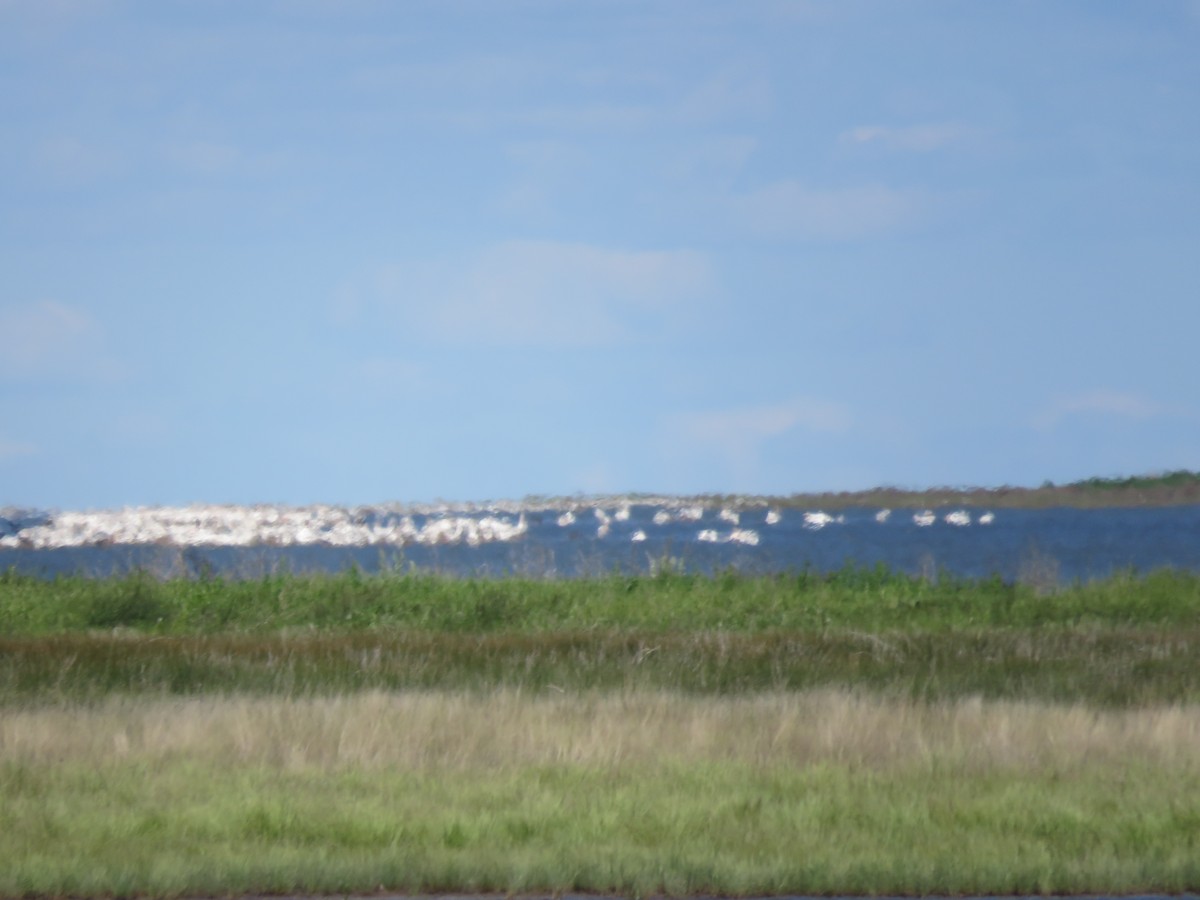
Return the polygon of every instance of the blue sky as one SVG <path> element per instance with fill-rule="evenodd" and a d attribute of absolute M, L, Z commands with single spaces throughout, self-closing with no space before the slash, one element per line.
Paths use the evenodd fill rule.
<path fill-rule="evenodd" d="M 1200 466 L 1200 4 L 1189 0 L 980 2 L 510 0 L 506 2 L 0 0 L 0 503 L 66 508 L 193 502 L 360 503 L 627 491 L 780 493 L 896 486 L 1027 484 Z"/>

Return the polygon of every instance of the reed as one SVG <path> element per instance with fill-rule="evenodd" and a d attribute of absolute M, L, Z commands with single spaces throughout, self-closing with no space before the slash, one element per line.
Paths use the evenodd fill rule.
<path fill-rule="evenodd" d="M 1083 706 L 963 701 L 933 705 L 839 690 L 702 699 L 666 692 L 592 693 L 531 697 L 519 691 L 499 690 L 483 695 L 443 692 L 373 693 L 321 699 L 202 698 L 190 701 L 114 699 L 92 708 L 26 710 L 4 717 L 0 730 L 0 788 L 7 826 L 0 844 L 0 896 L 81 896 L 394 891 L 612 892 L 628 894 L 1012 894 L 1194 890 L 1200 880 L 1195 841 L 1200 817 L 1200 708 L 1194 705 L 1102 713 Z"/>
<path fill-rule="evenodd" d="M 502 687 L 536 693 L 589 690 L 663 689 L 694 694 L 727 695 L 759 691 L 849 687 L 933 700 L 979 695 L 985 698 L 1087 703 L 1103 708 L 1200 701 L 1200 627 L 1180 628 L 983 629 L 945 632 L 643 632 L 598 630 L 534 633 L 477 634 L 378 631 L 346 634 L 303 631 L 262 635 L 155 636 L 126 633 L 0 639 L 0 708 L 63 702 L 97 702 L 112 694 L 188 696 L 235 693 L 298 697 L 370 690 L 439 689 L 482 691 Z"/>
<path fill-rule="evenodd" d="M 10 571 L 0 576 L 0 633 L 10 635 L 78 633 L 119 628 L 158 636 L 227 632 L 263 633 L 301 629 L 345 632 L 382 629 L 474 634 L 600 629 L 659 631 L 718 630 L 751 633 L 779 630 L 931 631 L 970 628 L 1014 628 L 1134 626 L 1185 627 L 1200 625 L 1200 573 L 1160 570 L 1144 574 L 1126 572 L 1101 580 L 1052 588 L 1040 583 L 1006 583 L 999 579 L 919 578 L 877 568 L 848 567 L 828 574 L 805 571 L 776 575 L 744 575 L 731 571 L 712 576 L 665 571 L 655 576 L 612 575 L 593 579 L 459 578 L 417 573 L 278 575 L 249 580 L 189 579 L 156 580 L 146 573 L 100 580 L 77 577 L 40 580 Z"/>
<path fill-rule="evenodd" d="M 736 696 L 697 696 L 667 690 L 557 691 L 540 694 L 502 687 L 483 691 L 429 690 L 369 691 L 320 697 L 209 696 L 178 698 L 113 696 L 90 705 L 61 704 L 7 711 L 0 723 L 0 765 L 101 767 L 123 763 L 151 770 L 159 766 L 265 767 L 289 771 L 506 771 L 566 764 L 598 769 L 736 763 L 754 767 L 838 765 L 865 772 L 925 771 L 934 768 L 962 773 L 1067 774 L 1128 764 L 1200 770 L 1200 703 L 1155 705 L 1131 709 L 1101 710 L 1086 704 L 988 700 L 978 697 L 926 702 L 891 692 L 867 692 L 837 688 L 746 693 Z"/>
<path fill-rule="evenodd" d="M 444 578 L 418 574 L 278 576 L 250 580 L 36 579 L 0 574 L 0 897 L 490 891 L 704 894 L 979 894 L 1180 892 L 1200 886 L 1200 575 L 1165 571 L 1039 591 L 1036 585 L 916 578 L 850 567 L 834 574 L 607 577 L 576 581 Z"/>

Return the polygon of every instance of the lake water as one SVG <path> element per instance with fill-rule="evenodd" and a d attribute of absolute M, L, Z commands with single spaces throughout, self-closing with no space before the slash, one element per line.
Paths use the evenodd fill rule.
<path fill-rule="evenodd" d="M 356 566 L 365 571 L 414 568 L 458 575 L 576 577 L 614 572 L 647 573 L 664 566 L 707 573 L 732 567 L 748 574 L 880 564 L 905 573 L 1059 583 L 1103 577 L 1120 570 L 1147 571 L 1162 567 L 1200 571 L 1200 505 L 1143 508 L 1000 510 L 960 507 L 929 510 L 857 508 L 826 512 L 747 503 L 718 506 L 669 498 L 609 498 L 479 505 L 343 507 L 230 507 L 143 508 L 94 513 L 52 513 L 29 510 L 0 510 L 0 568 L 47 577 L 71 573 L 100 576 L 142 568 L 162 576 L 212 574 L 251 578 L 275 571 L 336 571 Z"/>

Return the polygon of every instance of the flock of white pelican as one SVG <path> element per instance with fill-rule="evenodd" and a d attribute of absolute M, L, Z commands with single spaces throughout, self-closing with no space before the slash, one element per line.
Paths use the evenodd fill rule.
<path fill-rule="evenodd" d="M 225 547 L 318 545 L 344 547 L 464 544 L 469 546 L 518 540 L 529 534 L 531 518 L 539 522 L 547 516 L 561 529 L 571 529 L 574 534 L 641 542 L 650 539 L 647 530 L 675 523 L 696 527 L 695 541 L 757 546 L 761 538 L 756 526 L 774 527 L 783 521 L 785 513 L 777 507 L 758 504 L 713 506 L 664 498 L 636 500 L 582 500 L 540 504 L 528 502 L 456 505 L 355 507 L 255 505 L 195 505 L 180 507 L 142 507 L 90 512 L 64 512 L 36 517 L 35 523 L 22 526 L 18 517 L 0 510 L 0 549 L 33 549 L 146 544 Z M 812 531 L 846 523 L 845 515 L 809 510 L 800 515 L 801 528 Z M 953 510 L 940 516 L 943 523 L 962 528 L 973 523 L 969 510 Z M 940 517 L 930 509 L 912 513 L 912 523 L 920 528 L 934 525 Z M 980 525 L 992 524 L 995 515 L 987 511 L 973 520 Z M 873 515 L 880 524 L 888 522 L 892 511 L 884 508 Z M 643 507 L 636 522 L 631 522 L 635 505 Z M 646 527 L 633 527 L 646 518 Z"/>

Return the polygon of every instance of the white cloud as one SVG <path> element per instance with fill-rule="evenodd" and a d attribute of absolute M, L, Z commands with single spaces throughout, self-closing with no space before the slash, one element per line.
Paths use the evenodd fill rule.
<path fill-rule="evenodd" d="M 528 240 L 503 242 L 486 249 L 471 261 L 436 272 L 421 266 L 391 266 L 379 271 L 374 279 L 379 305 L 397 313 L 411 326 L 442 340 L 499 345 L 595 346 L 656 336 L 672 314 L 710 292 L 713 278 L 706 258 L 693 251 L 644 251 L 613 249 L 584 244 Z M 348 318 L 363 306 L 354 291 L 343 291 L 337 302 Z"/>
<path fill-rule="evenodd" d="M 241 155 L 237 148 L 225 143 L 206 141 L 189 141 L 170 144 L 164 147 L 163 154 L 172 165 L 188 173 L 203 175 L 212 175 L 228 172 L 239 162 Z"/>
<path fill-rule="evenodd" d="M 822 433 L 834 433 L 846 430 L 852 424 L 848 409 L 839 404 L 807 398 L 797 398 L 784 403 L 696 413 L 677 414 L 672 420 L 672 428 L 689 439 L 722 446 L 748 441 L 754 443 L 784 434 L 797 428 Z"/>
<path fill-rule="evenodd" d="M 531 83 L 544 82 L 549 75 L 545 63 L 529 57 L 480 54 L 443 59 L 436 62 L 398 62 L 359 68 L 348 75 L 348 84 L 356 91 L 382 91 L 390 94 L 417 91 L 423 97 L 469 97 L 481 95 L 491 97 L 503 93 L 522 90 Z"/>
<path fill-rule="evenodd" d="M 677 114 L 685 122 L 704 123 L 733 118 L 755 117 L 765 115 L 770 111 L 771 99 L 769 82 L 765 74 L 754 69 L 730 68 L 719 72 L 700 84 L 683 99 Z"/>
<path fill-rule="evenodd" d="M 13 459 L 33 455 L 37 453 L 37 449 L 35 445 L 25 442 L 13 441 L 0 437 L 0 463 Z"/>
<path fill-rule="evenodd" d="M 776 0 L 767 5 L 767 10 L 773 15 L 786 21 L 811 22 L 824 22 L 833 20 L 848 12 L 857 12 L 841 0 Z"/>
<path fill-rule="evenodd" d="M 790 238 L 849 240 L 895 231 L 914 224 L 922 218 L 930 205 L 927 197 L 918 191 L 899 190 L 880 185 L 867 185 L 844 188 L 823 189 L 811 188 L 796 180 L 783 180 L 732 198 L 731 203 L 735 215 L 746 228 L 765 234 Z"/>
<path fill-rule="evenodd" d="M 24 0 L 0 0 L 0 20 L 9 25 L 23 24 L 29 26 L 63 28 L 71 26 L 81 21 L 109 14 L 115 5 L 114 0 L 39 0 L 35 3 Z"/>
<path fill-rule="evenodd" d="M 1104 390 L 1096 390 L 1058 399 L 1034 417 L 1033 424 L 1039 428 L 1052 428 L 1068 417 L 1088 414 L 1130 419 L 1146 420 L 1168 414 L 1169 410 L 1152 400 L 1135 392 Z"/>
<path fill-rule="evenodd" d="M 842 433 L 851 427 L 853 420 L 849 409 L 840 404 L 808 397 L 797 397 L 782 403 L 750 406 L 728 409 L 674 414 L 664 419 L 662 439 L 670 454 L 715 454 L 729 466 L 739 489 L 747 488 L 755 482 L 762 447 L 769 441 L 795 431 L 803 431 L 826 436 Z"/>
<path fill-rule="evenodd" d="M 371 402 L 400 399 L 432 394 L 446 395 L 454 392 L 455 386 L 445 379 L 439 378 L 426 366 L 408 359 L 394 356 L 372 356 L 352 364 L 343 370 L 334 371 L 323 383 L 323 387 L 334 399 L 355 396 Z"/>
<path fill-rule="evenodd" d="M 508 142 L 504 146 L 504 154 L 516 164 L 540 171 L 550 170 L 556 172 L 575 171 L 588 162 L 588 153 L 575 143 L 558 140 L 525 140 Z"/>
<path fill-rule="evenodd" d="M 517 177 L 499 191 L 495 199 L 496 207 L 509 215 L 515 215 L 529 222 L 536 222 L 544 226 L 556 217 L 556 199 L 579 184 L 589 182 L 587 172 L 592 162 L 588 154 L 578 144 L 556 140 L 513 141 L 505 145 L 504 152 L 518 173 Z"/>
<path fill-rule="evenodd" d="M 91 315 L 82 310 L 50 300 L 45 300 L 19 306 L 0 307 L 0 356 L 5 362 L 0 379 L 13 380 L 56 378 L 76 379 L 81 377 L 108 381 L 120 375 L 120 367 L 104 353 L 104 334 Z"/>
<path fill-rule="evenodd" d="M 701 139 L 691 144 L 679 156 L 672 167 L 674 173 L 685 178 L 726 179 L 742 170 L 758 148 L 759 142 L 756 138 L 744 135 L 725 135 Z"/>
<path fill-rule="evenodd" d="M 658 121 L 660 117 L 654 106 L 641 104 L 596 103 L 581 103 L 566 105 L 548 105 L 518 109 L 471 108 L 445 113 L 444 120 L 453 125 L 473 130 L 517 126 L 552 131 L 593 132 L 603 133 L 637 129 Z"/>
<path fill-rule="evenodd" d="M 916 152 L 930 152 L 970 140 L 977 136 L 977 130 L 958 123 L 929 123 L 899 127 L 872 125 L 859 126 L 842 133 L 839 137 L 839 143 L 846 145 L 877 145 L 890 150 Z"/>
<path fill-rule="evenodd" d="M 120 173 L 125 163 L 124 155 L 114 147 L 72 136 L 59 136 L 41 142 L 34 150 L 34 164 L 38 170 L 60 184 L 71 185 L 85 184 L 111 177 Z"/>

